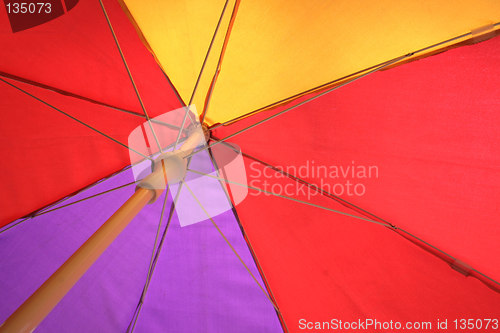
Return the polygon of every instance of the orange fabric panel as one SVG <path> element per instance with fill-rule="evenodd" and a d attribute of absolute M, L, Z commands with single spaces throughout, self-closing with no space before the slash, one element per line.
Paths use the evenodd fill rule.
<path fill-rule="evenodd" d="M 470 32 L 484 26 L 500 22 L 500 3 L 492 0 L 467 0 L 455 1 L 452 6 L 448 2 L 426 1 L 354 1 L 350 0 L 324 1 L 257 1 L 242 1 L 240 5 L 207 115 L 210 123 L 223 122 L 383 62 Z M 185 100 L 189 98 L 192 88 L 223 5 L 222 1 L 208 3 L 200 1 L 155 1 L 123 0 L 159 62 L 177 87 Z M 207 70 L 195 100 L 199 110 L 203 104 L 214 70 Z M 219 35 L 217 47 L 212 54 L 209 69 L 214 67 L 223 38 Z M 228 11 L 224 20 L 226 26 L 230 16 Z M 461 42 L 468 37 L 453 42 Z"/>

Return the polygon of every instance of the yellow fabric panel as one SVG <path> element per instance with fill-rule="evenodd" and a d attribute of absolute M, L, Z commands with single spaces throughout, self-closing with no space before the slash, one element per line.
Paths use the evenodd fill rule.
<path fill-rule="evenodd" d="M 223 122 L 379 63 L 443 41 L 489 24 L 500 22 L 500 0 L 382 0 L 372 1 L 350 0 L 310 0 L 306 1 L 280 0 L 242 0 L 235 21 L 207 115 L 210 123 Z M 193 86 L 208 44 L 223 5 L 223 1 L 196 1 L 124 0 L 163 68 L 186 101 Z M 234 2 L 226 12 L 224 28 L 219 32 L 218 42 L 210 69 L 206 71 L 202 86 L 195 100 L 198 110 L 202 109 L 203 103 L 217 58 Z"/>
<path fill-rule="evenodd" d="M 150 49 L 163 69 L 168 75 L 186 104 L 189 102 L 193 90 L 222 11 L 224 7 L 225 0 L 212 0 L 208 1 L 192 0 L 119 0 L 121 4 L 125 8 Z M 208 61 L 203 72 L 203 76 L 197 89 L 194 102 L 201 113 L 205 96 L 215 71 L 234 3 L 234 0 L 228 4 Z"/>

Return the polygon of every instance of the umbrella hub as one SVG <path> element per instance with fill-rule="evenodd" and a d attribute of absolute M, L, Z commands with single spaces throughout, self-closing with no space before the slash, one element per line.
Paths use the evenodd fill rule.
<path fill-rule="evenodd" d="M 187 137 L 179 148 L 173 151 L 165 152 L 162 153 L 155 159 L 153 167 L 153 172 L 139 182 L 138 187 L 148 189 L 153 191 L 155 195 L 151 201 L 152 204 L 161 194 L 168 184 L 175 184 L 183 180 L 186 174 L 188 161 L 186 157 L 193 152 L 196 148 L 206 144 L 204 141 L 208 141 L 210 134 L 207 124 L 203 124 L 202 126 L 198 125 L 191 128 Z"/>
<path fill-rule="evenodd" d="M 183 179 L 186 173 L 187 167 L 187 159 L 184 158 L 185 152 L 181 150 L 170 152 L 166 152 L 160 155 L 154 162 L 153 172 L 140 181 L 136 188 L 143 188 L 148 189 L 154 192 L 154 196 L 150 202 L 153 203 L 162 193 L 168 184 L 173 184 L 177 183 Z"/>
<path fill-rule="evenodd" d="M 204 138 L 205 142 L 208 142 L 210 139 L 211 131 L 208 124 L 207 123 L 203 123 L 201 126 L 201 128 Z"/>

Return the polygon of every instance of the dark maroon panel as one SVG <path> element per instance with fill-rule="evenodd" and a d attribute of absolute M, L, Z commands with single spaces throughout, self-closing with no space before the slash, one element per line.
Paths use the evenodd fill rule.
<path fill-rule="evenodd" d="M 79 0 L 65 0 L 66 10 L 68 11 L 75 7 L 78 4 Z"/>
<path fill-rule="evenodd" d="M 46 0 L 38 2 L 18 0 L 4 0 L 4 3 L 11 27 L 14 33 L 40 25 L 52 20 L 64 14 L 64 9 L 60 0 Z M 73 0 L 68 2 L 74 2 Z"/>

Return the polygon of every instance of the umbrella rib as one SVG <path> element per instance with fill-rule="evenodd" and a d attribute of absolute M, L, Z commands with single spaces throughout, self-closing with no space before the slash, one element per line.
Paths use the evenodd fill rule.
<path fill-rule="evenodd" d="M 385 227 L 397 233 L 397 232 L 398 230 L 406 234 L 412 238 L 430 247 L 436 251 L 444 255 L 453 261 L 458 259 L 435 246 L 423 240 L 417 236 L 412 234 L 406 230 L 392 224 L 388 224 L 362 217 L 343 212 L 319 205 L 305 201 L 275 193 L 251 186 L 232 181 L 218 177 L 208 174 L 203 173 L 192 169 L 188 169 L 188 171 L 201 175 L 221 180 L 225 182 L 248 188 L 254 190 L 267 194 L 275 196 L 293 201 L 329 211 L 358 219 L 365 221 L 374 223 Z M 497 281 L 474 268 L 471 266 L 471 270 L 479 274 L 488 280 L 500 286 L 500 282 Z M 401 237 L 403 235 L 398 233 Z M 494 290 L 500 289 L 498 287 Z M 483 283 L 485 282 L 480 279 Z"/>
<path fill-rule="evenodd" d="M 52 207 L 56 206 L 56 205 L 66 201 L 81 193 L 98 185 L 103 181 L 110 179 L 115 176 L 122 173 L 130 168 L 129 165 L 121 170 L 103 178 L 88 186 L 68 196 L 58 200 L 38 210 L 31 213 L 26 217 L 15 223 L 17 220 L 11 222 L 6 225 L 0 230 L 0 234 L 22 223 L 39 215 Z"/>
<path fill-rule="evenodd" d="M 185 174 L 180 184 L 179 188 L 171 206 L 169 216 L 167 221 L 167 225 L 162 236 L 160 243 L 157 250 L 153 249 L 152 260 L 150 262 L 150 266 L 143 291 L 140 299 L 130 323 L 127 332 L 133 332 L 135 328 L 144 300 L 145 296 L 147 292 L 152 275 L 156 267 L 156 264 L 160 253 L 163 246 L 166 234 L 173 216 L 174 210 L 181 192 L 182 188 L 185 183 L 184 180 L 186 176 Z M 161 230 L 158 226 L 157 235 L 155 239 L 155 244 L 156 244 L 159 231 Z M 191 158 L 188 158 L 187 167 L 188 169 L 191 162 Z M 160 224 L 163 214 L 163 207 L 160 219 Z M 166 195 L 164 204 L 165 204 L 167 197 Z M 168 75 L 167 77 L 165 73 L 165 75 L 168 80 Z M 182 102 L 182 99 L 179 100 Z M 151 262 L 153 263 L 151 266 Z"/>
<path fill-rule="evenodd" d="M 385 226 L 394 231 L 400 230 L 402 232 L 424 244 L 453 260 L 457 260 L 458 259 L 451 255 L 411 233 L 368 211 L 358 206 L 329 192 L 324 190 L 316 185 L 309 182 L 301 178 L 295 176 L 259 159 L 242 152 L 244 156 L 260 163 L 271 169 L 288 177 L 315 190 L 326 197 L 336 201 L 348 208 L 349 208 L 355 211 L 358 210 L 360 214 L 371 217 L 387 224 Z M 500 283 L 492 278 L 472 267 L 470 269 L 483 276 L 490 281 L 500 285 Z M 218 139 L 215 137 L 211 136 L 214 141 Z M 232 147 L 226 143 L 223 143 L 227 146 Z"/>
<path fill-rule="evenodd" d="M 190 157 L 196 154 L 227 140 L 255 127 L 275 118 L 285 113 L 303 105 L 327 94 L 344 86 L 362 78 L 380 70 L 393 64 L 405 58 L 414 55 L 411 53 L 395 59 L 383 65 L 373 69 L 357 77 L 351 79 L 337 86 L 331 88 L 317 95 L 307 99 L 301 102 L 264 119 L 257 122 L 244 128 L 217 141 L 212 144 L 208 145 L 185 156 L 184 158 Z"/>
<path fill-rule="evenodd" d="M 472 267 L 471 266 L 471 270 L 479 274 L 488 280 L 489 280 L 497 285 L 497 289 L 494 291 L 500 292 L 500 281 L 498 281 L 483 273 Z M 413 235 L 403 230 L 401 231 L 405 232 L 410 235 L 413 236 Z M 436 248 L 430 244 L 428 244 L 430 246 L 434 248 Z M 436 250 L 438 250 L 440 251 L 437 247 Z M 425 243 L 427 244 L 428 243 L 424 242 Z"/>
<path fill-rule="evenodd" d="M 159 245 L 157 246 L 161 229 L 162 222 L 167 201 L 168 200 L 169 188 L 167 189 L 164 200 L 156 234 L 149 266 L 147 275 L 143 290 L 137 306 L 135 310 L 126 332 L 133 332 L 139 317 L 145 297 L 149 287 L 150 282 L 158 260 L 159 254 L 162 249 L 167 231 L 168 231 L 173 214 L 176 202 L 179 196 L 179 191 L 171 205 L 170 210 L 165 229 L 162 235 Z"/>
<path fill-rule="evenodd" d="M 161 71 L 168 83 L 170 87 L 174 93 L 179 102 L 181 106 L 186 106 L 186 104 L 173 84 L 170 79 L 161 66 L 157 63 Z"/>
<path fill-rule="evenodd" d="M 186 187 L 200 207 L 204 212 L 213 225 L 217 230 L 231 249 L 241 263 L 245 268 L 255 282 L 271 303 L 276 311 L 281 312 L 277 306 L 271 298 L 265 289 L 257 279 L 250 269 L 246 264 L 237 251 L 213 219 L 201 203 L 188 185 L 185 181 L 184 183 Z"/>
<path fill-rule="evenodd" d="M 129 169 L 129 168 L 144 162 L 146 158 L 131 165 L 127 166 L 121 170 L 103 178 L 84 188 L 67 196 L 38 210 L 31 213 L 26 217 L 14 224 L 13 223 L 17 221 L 17 219 L 0 228 L 0 233 L 5 231 L 39 215 L 41 215 L 40 213 L 44 212 L 48 209 L 56 205 L 68 200 L 77 195 L 99 184 L 103 181 L 110 179 L 115 176 Z M 165 147 L 166 151 L 167 150 L 173 147 L 173 143 Z M 182 138 L 181 142 L 186 140 L 186 138 Z M 153 159 L 148 159 L 151 161 Z"/>
<path fill-rule="evenodd" d="M 250 239 L 247 234 L 243 226 L 237 213 L 236 208 L 231 200 L 230 196 L 227 190 L 222 181 L 218 181 L 226 195 L 228 202 L 231 206 L 232 210 L 247 246 L 257 268 L 260 274 L 267 291 L 273 301 L 277 306 L 277 303 L 273 292 L 262 267 L 259 261 L 251 243 Z M 217 163 L 213 155 L 212 150 L 208 150 L 209 155 L 213 165 L 216 170 L 218 176 L 220 175 L 219 168 Z M 284 332 L 288 333 L 289 331 L 287 326 L 281 313 L 276 311 L 279 320 L 283 327 Z"/>
<path fill-rule="evenodd" d="M 223 126 L 231 125 L 237 122 L 262 111 L 266 111 L 275 106 L 285 103 L 290 103 L 301 96 L 305 94 L 312 93 L 317 90 L 331 85 L 367 71 L 380 66 L 383 66 L 388 63 L 401 58 L 401 57 L 398 57 L 361 70 L 350 74 L 340 78 L 310 89 L 291 96 L 255 110 L 249 112 L 219 124 L 218 124 L 211 128 L 214 129 Z M 474 35 L 470 32 L 463 34 L 429 46 L 420 49 L 410 53 L 402 57 L 412 56 L 412 55 L 426 51 L 440 46 L 449 43 Z M 500 22 L 498 22 L 492 25 L 496 27 L 500 26 Z"/>
<path fill-rule="evenodd" d="M 1 78 L 0 77 L 0 81 L 1 81 L 20 91 L 29 96 L 46 105 L 64 115 L 76 121 L 90 129 L 128 149 L 149 160 L 153 160 L 151 158 L 141 153 L 134 149 L 115 139 L 101 131 L 84 122 L 73 116 L 69 114 L 50 104 L 19 87 Z"/>
<path fill-rule="evenodd" d="M 202 113 L 201 123 L 203 123 L 205 119 L 207 114 L 210 101 L 215 87 L 215 83 L 217 79 L 220 72 L 222 62 L 229 39 L 239 6 L 240 0 L 236 0 L 227 30 L 224 39 L 220 55 L 218 61 L 210 86 L 208 94 L 205 101 L 204 107 Z M 226 1 L 227 6 L 228 1 Z M 222 20 L 222 15 L 221 18 Z"/>
<path fill-rule="evenodd" d="M 164 243 L 165 237 L 171 221 L 174 211 L 176 205 L 182 189 L 186 175 L 185 175 L 180 183 L 179 188 L 173 201 L 171 206 L 167 223 L 166 227 L 164 231 L 159 245 L 157 250 L 153 249 L 152 257 L 154 255 L 153 264 L 148 271 L 148 273 L 141 297 L 135 311 L 128 328 L 126 332 L 133 332 L 140 313 L 145 296 L 147 292 L 152 275 L 155 269 L 158 258 Z M 188 169 L 191 162 L 191 158 L 189 158 L 187 164 Z M 163 208 L 162 210 L 162 217 L 163 215 Z M 160 229 L 156 232 L 158 233 Z M 155 243 L 156 245 L 156 238 Z"/>
<path fill-rule="evenodd" d="M 113 110 L 140 117 L 144 119 L 146 116 L 142 114 L 138 113 L 134 111 L 125 109 L 85 97 L 66 91 L 40 83 L 32 81 L 28 79 L 24 78 L 4 72 L 0 72 L 0 77 L 1 77 L 29 85 L 35 87 L 51 91 L 60 95 L 67 96 L 98 105 Z M 151 122 L 166 126 L 173 129 L 177 130 L 181 127 L 155 119 L 151 119 Z"/>
<path fill-rule="evenodd" d="M 145 296 L 147 292 L 152 275 L 156 267 L 159 255 L 162 249 L 164 242 L 166 234 L 170 225 L 171 220 L 173 216 L 174 210 L 181 192 L 184 183 L 185 175 L 180 183 L 180 185 L 175 197 L 172 203 L 167 221 L 166 227 L 164 231 L 159 245 L 157 250 L 153 249 L 152 257 L 154 255 L 153 264 L 148 271 L 148 273 L 141 297 L 135 311 L 128 328 L 126 332 L 133 332 L 140 313 Z M 188 159 L 187 167 L 189 167 L 192 158 Z M 163 214 L 163 208 L 162 210 L 162 214 L 160 220 L 160 224 Z M 166 195 L 165 200 L 168 199 Z M 158 233 L 160 229 L 156 232 Z M 156 244 L 156 238 L 155 241 Z"/>
<path fill-rule="evenodd" d="M 399 230 L 411 237 L 424 244 L 432 248 L 436 251 L 442 254 L 455 261 L 458 259 L 435 246 L 415 235 L 399 227 L 395 227 L 391 229 L 396 232 L 398 230 Z M 496 290 L 495 291 L 499 292 L 500 290 L 500 282 L 492 278 L 472 267 L 471 266 L 471 270 L 474 271 L 482 276 L 488 280 L 498 285 Z"/>
<path fill-rule="evenodd" d="M 226 179 L 212 175 L 204 173 L 189 168 L 186 170 L 200 175 L 209 177 L 223 181 L 227 183 L 234 184 L 240 186 L 260 192 L 281 198 L 289 200 L 307 205 L 325 210 L 336 213 L 342 215 L 355 218 L 361 220 L 365 221 L 391 228 L 393 228 L 393 226 L 371 219 L 355 215 L 337 210 L 316 204 L 288 196 L 283 195 L 269 191 L 256 187 L 247 185 Z"/>
<path fill-rule="evenodd" d="M 238 122 L 262 111 L 266 111 L 274 106 L 277 106 L 284 103 L 291 103 L 296 99 L 306 94 L 314 92 L 321 88 L 330 86 L 338 82 L 340 82 L 360 74 L 372 69 L 382 66 L 391 61 L 391 60 L 366 68 L 340 78 L 317 87 L 302 92 L 268 105 L 244 114 L 211 127 L 211 129 L 215 129 L 222 126 L 226 126 L 234 124 Z"/>
<path fill-rule="evenodd" d="M 184 128 L 185 123 L 187 116 L 189 113 L 189 108 L 193 101 L 195 95 L 204 70 L 210 54 L 217 35 L 219 29 L 227 7 L 229 0 L 226 0 L 214 32 L 203 62 L 199 73 L 192 92 L 182 123 L 180 127 L 181 129 Z M 174 151 L 176 147 L 181 134 L 180 130 L 177 136 L 176 141 L 174 147 Z"/>
<path fill-rule="evenodd" d="M 393 224 L 370 212 L 334 194 L 324 190 L 318 186 L 307 181 L 301 178 L 291 174 L 283 170 L 246 153 L 242 152 L 240 153 L 246 157 L 262 164 L 276 172 L 280 173 L 297 182 L 305 185 L 308 187 L 313 189 L 326 197 L 336 201 L 346 207 L 366 216 L 369 216 L 374 219 L 385 223 L 389 226 L 394 227 Z M 211 138 L 215 141 L 220 140 L 216 137 L 211 134 Z M 223 144 L 231 148 L 233 147 L 225 142 Z"/>
<path fill-rule="evenodd" d="M 102 1 L 103 0 L 99 0 L 100 5 L 102 9 L 108 25 L 112 34 L 114 40 L 121 57 L 123 63 L 126 69 L 128 75 L 132 84 L 137 97 L 148 123 L 160 152 L 162 152 L 162 148 L 155 132 L 152 125 L 151 120 L 147 112 L 131 72 L 127 63 L 112 25 Z"/>
<path fill-rule="evenodd" d="M 34 218 L 51 212 L 56 211 L 60 209 L 65 208 L 72 205 L 103 195 L 129 186 L 136 183 L 133 181 L 105 191 L 86 197 L 78 200 L 58 207 L 38 213 L 29 218 Z"/>
<path fill-rule="evenodd" d="M 111 109 L 128 114 L 143 118 L 143 119 L 147 119 L 146 115 L 136 113 L 136 112 L 123 109 L 111 106 L 103 105 Z M 171 129 L 181 131 L 181 128 L 178 126 L 161 121 L 153 118 L 154 119 L 150 119 L 151 122 L 160 125 L 162 125 Z M 182 129 L 183 132 L 186 132 L 186 129 Z"/>

